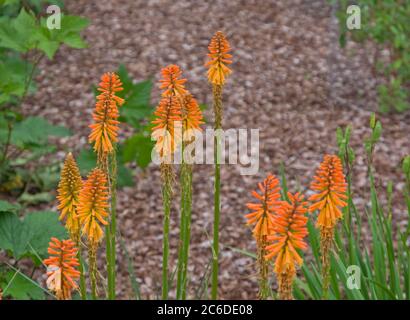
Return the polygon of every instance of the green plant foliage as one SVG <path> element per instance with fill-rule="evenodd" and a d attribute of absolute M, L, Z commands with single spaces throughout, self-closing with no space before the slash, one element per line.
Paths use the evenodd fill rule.
<path fill-rule="evenodd" d="M 0 249 L 7 250 L 11 252 L 15 258 L 19 258 L 24 255 L 27 251 L 27 246 L 30 239 L 29 234 L 23 222 L 19 219 L 17 215 L 13 213 L 8 212 L 6 213 L 0 213 Z"/>
<path fill-rule="evenodd" d="M 17 259 L 27 255 L 39 256 L 43 258 L 46 256 L 47 252 L 48 243 L 51 237 L 56 237 L 60 239 L 67 238 L 67 234 L 65 229 L 58 220 L 58 215 L 56 212 L 44 211 L 29 213 L 24 219 L 20 219 L 14 212 L 0 212 L 0 248 L 9 252 Z"/>
<path fill-rule="evenodd" d="M 404 1 L 398 4 L 396 0 L 385 0 L 381 1 L 369 0 L 363 0 L 355 1 L 355 5 L 359 6 L 361 10 L 361 29 L 347 30 L 346 21 L 348 17 L 346 10 L 351 1 L 345 0 L 339 0 L 339 10 L 337 14 L 339 19 L 340 33 L 340 44 L 344 47 L 348 35 L 354 41 L 361 43 L 368 41 L 372 41 L 377 45 L 375 59 L 375 67 L 386 79 L 386 83 L 379 86 L 378 90 L 379 96 L 379 102 L 381 111 L 388 111 L 394 109 L 400 112 L 410 108 L 408 88 L 410 83 L 410 25 L 409 21 L 410 11 L 410 1 Z M 379 52 L 384 49 L 388 49 L 391 57 L 387 63 L 381 60 Z"/>
<path fill-rule="evenodd" d="M 42 146 L 48 143 L 48 138 L 52 136 L 59 137 L 63 137 L 68 136 L 71 134 L 69 130 L 62 126 L 55 126 L 51 124 L 43 118 L 39 117 L 28 117 L 22 121 L 15 124 L 14 129 L 11 136 L 11 143 L 16 146 L 22 148 L 30 146 Z M 4 132 L 3 137 L 4 139 Z"/>
<path fill-rule="evenodd" d="M 51 60 L 62 43 L 74 48 L 85 48 L 86 44 L 82 39 L 79 33 L 88 25 L 88 20 L 77 16 L 61 15 L 61 29 L 47 29 L 47 17 L 43 17 L 38 21 L 33 12 L 29 12 L 23 7 L 16 18 L 3 16 L 0 20 L 0 45 L 1 47 L 17 51 L 21 53 L 26 53 L 31 50 L 37 49 L 43 52 Z"/>
<path fill-rule="evenodd" d="M 0 285 L 2 288 L 4 297 L 11 297 L 15 299 L 23 300 L 27 300 L 31 299 L 36 300 L 41 300 L 45 298 L 44 292 L 36 283 L 23 276 L 20 272 L 10 271 L 3 276 L 4 279 L 0 279 Z"/>

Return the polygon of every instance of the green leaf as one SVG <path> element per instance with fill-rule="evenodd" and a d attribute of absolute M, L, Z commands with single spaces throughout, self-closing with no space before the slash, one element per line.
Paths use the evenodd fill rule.
<path fill-rule="evenodd" d="M 118 167 L 118 179 L 117 184 L 118 182 L 118 187 L 133 186 L 134 184 L 133 174 L 131 170 L 122 164 L 119 164 Z"/>
<path fill-rule="evenodd" d="M 124 142 L 123 153 L 122 152 L 124 162 L 128 162 L 135 161 L 139 167 L 143 168 L 147 167 L 151 160 L 151 153 L 153 146 L 153 142 L 150 137 L 145 136 L 141 134 L 137 134 L 128 139 Z"/>
<path fill-rule="evenodd" d="M 16 259 L 20 258 L 20 257 L 26 253 L 26 249 L 30 236 L 25 226 L 22 221 L 18 218 L 16 214 L 10 213 L 2 213 L 0 216 L 0 249 L 6 250 L 10 250 L 13 254 Z"/>
<path fill-rule="evenodd" d="M 42 203 L 49 203 L 53 200 L 53 196 L 48 192 L 41 192 L 32 194 L 25 192 L 20 196 L 18 200 L 23 203 L 27 205 L 28 204 L 30 205 Z"/>
<path fill-rule="evenodd" d="M 55 237 L 61 240 L 67 238 L 67 234 L 66 230 L 58 219 L 59 215 L 57 212 L 47 211 L 41 211 L 37 212 L 33 212 L 27 215 L 23 221 L 29 233 L 30 237 L 29 243 L 31 247 L 28 248 L 36 251 L 40 256 L 45 257 L 47 256 L 47 250 L 51 237 Z"/>
<path fill-rule="evenodd" d="M 21 273 L 13 271 L 9 271 L 11 272 L 6 273 L 5 278 L 6 282 L 2 284 L 3 293 L 5 297 L 10 296 L 15 299 L 22 300 L 30 300 L 28 299 L 39 300 L 44 299 L 45 297 L 44 293 L 40 287 L 35 285 L 33 282 L 24 277 Z"/>
<path fill-rule="evenodd" d="M 94 152 L 90 149 L 83 149 L 77 157 L 76 159 L 81 173 L 85 177 L 90 171 L 96 167 L 97 158 Z"/>
<path fill-rule="evenodd" d="M 71 33 L 63 38 L 63 42 L 67 45 L 73 48 L 79 49 L 88 47 L 87 46 L 87 43 L 83 40 L 79 34 Z"/>
<path fill-rule="evenodd" d="M 21 207 L 17 204 L 13 204 L 3 200 L 0 200 L 0 214 L 7 212 L 12 213 L 16 213 L 20 208 Z"/>
<path fill-rule="evenodd" d="M 62 126 L 56 126 L 51 124 L 43 118 L 39 117 L 29 117 L 16 124 L 13 131 L 11 140 L 14 145 L 21 147 L 28 144 L 37 145 L 42 145 L 47 143 L 49 136 L 55 136 L 62 137 L 70 135 L 70 131 L 66 128 Z"/>

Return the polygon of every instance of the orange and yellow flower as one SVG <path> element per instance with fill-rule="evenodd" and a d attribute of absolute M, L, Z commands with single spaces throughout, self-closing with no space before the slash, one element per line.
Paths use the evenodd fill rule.
<path fill-rule="evenodd" d="M 347 199 L 346 190 L 347 186 L 343 172 L 342 162 L 338 156 L 334 155 L 325 155 L 324 159 L 317 170 L 314 180 L 311 184 L 311 189 L 317 192 L 308 199 L 313 202 L 309 209 L 310 213 L 319 209 L 319 213 L 316 225 L 320 227 L 333 228 L 338 220 L 342 217 L 342 213 L 340 209 L 348 204 L 344 201 Z"/>
<path fill-rule="evenodd" d="M 308 233 L 306 226 L 307 220 L 306 214 L 308 204 L 300 193 L 292 194 L 288 192 L 288 197 L 290 202 L 284 201 L 276 213 L 272 225 L 272 234 L 267 237 L 268 243 L 273 243 L 266 247 L 267 254 L 264 258 L 268 260 L 276 257 L 274 269 L 278 280 L 279 299 L 293 300 L 292 289 L 293 280 L 296 274 L 296 267 L 302 265 L 303 260 L 297 251 L 299 249 L 303 250 L 307 248 L 304 238 Z"/>
<path fill-rule="evenodd" d="M 190 94 L 186 94 L 182 100 L 182 110 L 183 132 L 183 141 L 190 141 L 194 137 L 197 130 L 201 130 L 200 125 L 204 123 L 203 118 L 202 112 L 195 98 Z"/>
<path fill-rule="evenodd" d="M 182 72 L 179 66 L 175 65 L 169 65 L 162 69 L 161 72 L 163 78 L 160 81 L 160 89 L 164 90 L 161 96 L 182 96 L 188 93 L 186 89 L 185 90 L 184 83 L 188 80 L 179 78 L 182 76 Z"/>
<path fill-rule="evenodd" d="M 252 195 L 257 199 L 258 203 L 246 203 L 247 206 L 252 212 L 246 215 L 247 221 L 247 225 L 255 225 L 253 229 L 253 235 L 257 241 L 261 241 L 263 237 L 269 235 L 273 226 L 272 224 L 275 212 L 281 203 L 280 198 L 280 190 L 279 181 L 273 174 L 269 174 L 263 182 L 258 184 L 259 193 L 256 191 L 252 191 Z"/>
<path fill-rule="evenodd" d="M 67 300 L 71 299 L 71 292 L 78 287 L 76 281 L 80 276 L 80 272 L 75 269 L 79 266 L 79 262 L 76 256 L 77 254 L 77 248 L 72 240 L 63 240 L 61 241 L 56 238 L 51 238 L 49 245 L 48 252 L 50 256 L 49 258 L 44 260 L 44 264 L 47 265 L 47 287 L 56 294 L 57 299 L 62 300 Z"/>
<path fill-rule="evenodd" d="M 231 64 L 232 55 L 227 52 L 231 52 L 231 48 L 223 33 L 219 30 L 213 37 L 208 47 L 209 52 L 207 56 L 211 59 L 205 65 L 209 67 L 208 72 L 208 81 L 213 84 L 218 85 L 222 85 L 225 83 L 225 79 L 232 71 L 225 65 Z"/>
<path fill-rule="evenodd" d="M 70 234 L 70 236 L 77 244 L 79 240 L 80 228 L 76 210 L 78 205 L 78 198 L 82 185 L 82 181 L 79 169 L 72 154 L 68 153 L 65 160 L 63 168 L 61 172 L 61 176 L 57 191 L 58 193 L 57 198 L 59 202 L 58 208 L 61 212 L 59 220 L 63 220 L 66 216 L 66 227 Z"/>
<path fill-rule="evenodd" d="M 91 134 L 89 136 L 89 142 L 94 144 L 94 149 L 97 153 L 100 161 L 104 160 L 106 156 L 114 151 L 114 145 L 117 141 L 117 137 L 119 128 L 118 126 L 119 122 L 118 120 L 119 114 L 118 107 L 124 103 L 123 99 L 117 96 L 117 92 L 122 91 L 122 84 L 118 76 L 114 73 L 106 73 L 101 77 L 101 81 L 98 89 L 101 93 L 97 96 L 97 100 L 93 114 L 94 123 L 89 126 L 92 130 Z"/>
<path fill-rule="evenodd" d="M 286 201 L 282 201 L 281 205 L 277 211 L 272 222 L 272 234 L 268 236 L 267 240 L 274 243 L 266 247 L 269 253 L 266 255 L 266 259 L 270 259 L 276 256 L 275 267 L 275 272 L 278 273 L 286 272 L 288 270 L 295 270 L 296 265 L 301 266 L 303 261 L 296 249 L 306 249 L 307 245 L 303 240 L 308 233 L 306 225 L 308 219 L 305 215 L 307 211 L 308 203 L 304 200 L 304 196 L 299 193 L 294 194 L 294 195 L 288 192 L 288 196 L 290 203 Z"/>
<path fill-rule="evenodd" d="M 101 169 L 96 168 L 90 173 L 81 190 L 79 197 L 78 213 L 82 227 L 82 232 L 87 238 L 91 246 L 97 246 L 104 234 L 100 224 L 105 225 L 109 223 L 104 219 L 108 217 L 107 207 L 109 207 L 108 200 L 108 196 L 107 177 Z"/>
<path fill-rule="evenodd" d="M 156 142 L 155 149 L 161 158 L 170 157 L 175 151 L 178 145 L 181 141 L 182 122 L 181 107 L 180 99 L 175 96 L 167 96 L 162 98 L 154 114 L 157 118 L 151 122 L 156 125 L 152 129 L 152 137 Z"/>

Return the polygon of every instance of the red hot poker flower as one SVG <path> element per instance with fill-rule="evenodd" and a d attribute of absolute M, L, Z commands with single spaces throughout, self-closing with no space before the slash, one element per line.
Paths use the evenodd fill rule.
<path fill-rule="evenodd" d="M 274 213 L 280 204 L 280 190 L 279 181 L 274 175 L 270 174 L 263 182 L 258 184 L 259 193 L 256 191 L 252 191 L 252 195 L 257 199 L 258 203 L 247 203 L 248 208 L 254 212 L 246 215 L 248 225 L 255 225 L 253 232 L 255 238 L 259 241 L 261 241 L 263 237 L 269 235 L 272 225 Z"/>
<path fill-rule="evenodd" d="M 117 142 L 118 128 L 119 121 L 118 120 L 119 114 L 118 107 L 124 103 L 123 99 L 117 96 L 117 92 L 122 91 L 122 84 L 118 76 L 114 73 L 105 73 L 101 78 L 98 90 L 102 93 L 98 95 L 93 115 L 94 123 L 89 126 L 92 130 L 91 134 L 89 136 L 89 141 L 90 143 L 94 142 L 94 149 L 97 153 L 100 160 L 103 160 L 107 154 L 112 153 L 114 149 L 114 143 Z"/>
<path fill-rule="evenodd" d="M 47 281 L 47 287 L 56 294 L 57 299 L 62 300 L 67 300 L 71 299 L 71 292 L 78 287 L 76 281 L 80 276 L 80 272 L 75 269 L 79 264 L 77 257 L 77 250 L 72 240 L 63 240 L 61 241 L 56 238 L 51 238 L 51 242 L 49 244 L 48 252 L 50 256 L 49 258 L 44 260 L 44 264 L 48 266 L 47 273 L 48 278 Z"/>
<path fill-rule="evenodd" d="M 178 65 L 169 65 L 162 69 L 161 72 L 163 79 L 160 80 L 160 89 L 164 90 L 162 94 L 164 96 L 182 96 L 188 93 L 186 89 L 185 90 L 184 83 L 188 80 L 184 79 L 181 79 L 182 73 Z"/>
<path fill-rule="evenodd" d="M 317 225 L 321 227 L 332 228 L 334 227 L 338 219 L 342 218 L 342 213 L 340 209 L 348 204 L 344 201 L 347 199 L 346 190 L 347 185 L 344 177 L 342 163 L 339 157 L 335 155 L 325 155 L 324 160 L 317 170 L 314 180 L 311 184 L 311 189 L 318 192 L 309 198 L 310 201 L 314 202 L 309 209 L 310 213 L 316 210 L 319 210 Z"/>
<path fill-rule="evenodd" d="M 225 65 L 233 63 L 231 62 L 232 55 L 227 52 L 231 52 L 231 48 L 223 33 L 219 30 L 213 37 L 208 47 L 209 52 L 208 56 L 211 60 L 205 64 L 209 67 L 208 74 L 208 81 L 213 84 L 218 85 L 222 85 L 225 83 L 225 79 L 232 71 Z"/>

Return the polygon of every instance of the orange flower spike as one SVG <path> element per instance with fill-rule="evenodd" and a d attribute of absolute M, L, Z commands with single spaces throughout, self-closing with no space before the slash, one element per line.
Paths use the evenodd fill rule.
<path fill-rule="evenodd" d="M 124 103 L 124 100 L 116 95 L 116 93 L 123 90 L 121 81 L 116 73 L 106 73 L 101 77 L 101 81 L 98 89 L 101 93 L 97 96 L 97 100 L 93 114 L 94 123 L 89 126 L 92 130 L 91 134 L 89 136 L 89 142 L 94 144 L 94 149 L 97 153 L 101 161 L 108 153 L 112 153 L 114 149 L 114 143 L 117 142 L 117 137 L 119 128 L 118 126 L 119 122 L 118 120 L 119 114 L 118 107 Z"/>
<path fill-rule="evenodd" d="M 106 225 L 109 223 L 104 219 L 108 217 L 107 207 L 109 207 L 108 202 L 108 194 L 107 179 L 105 174 L 101 169 L 95 168 L 89 175 L 87 179 L 84 183 L 79 196 L 78 214 L 80 219 L 81 224 L 83 227 L 82 232 L 87 238 L 91 245 L 95 246 L 99 243 L 103 236 L 103 231 L 99 224 Z"/>
<path fill-rule="evenodd" d="M 63 168 L 61 172 L 61 177 L 57 191 L 58 193 L 57 198 L 59 202 L 58 208 L 61 212 L 59 220 L 63 220 L 66 216 L 66 227 L 68 230 L 72 239 L 76 242 L 79 240 L 79 223 L 76 211 L 76 208 L 78 204 L 78 198 L 82 185 L 82 181 L 79 169 L 72 154 L 68 153 L 65 160 Z"/>
<path fill-rule="evenodd" d="M 225 79 L 232 71 L 225 65 L 233 63 L 231 62 L 232 55 L 227 53 L 232 50 L 223 33 L 219 30 L 213 37 L 208 47 L 209 52 L 208 56 L 211 60 L 205 64 L 209 67 L 208 72 L 208 81 L 213 84 L 218 85 L 222 85 L 225 83 Z"/>
<path fill-rule="evenodd" d="M 200 125 L 204 123 L 203 118 L 202 112 L 195 98 L 190 94 L 183 96 L 182 107 L 183 130 L 184 138 L 183 136 L 184 141 L 190 141 L 195 134 L 195 130 L 201 130 Z"/>
<path fill-rule="evenodd" d="M 182 96 L 188 93 L 183 84 L 188 80 L 184 79 L 181 79 L 182 73 L 178 65 L 169 65 L 162 69 L 161 72 L 163 79 L 160 80 L 160 89 L 164 90 L 161 96 Z"/>
<path fill-rule="evenodd" d="M 317 170 L 314 180 L 311 184 L 311 189 L 318 192 L 308 199 L 313 202 L 309 209 L 310 213 L 316 210 L 319 210 L 317 225 L 321 227 L 331 228 L 334 227 L 338 219 L 342 218 L 342 213 L 340 209 L 348 204 L 344 201 L 347 199 L 346 190 L 347 186 L 343 172 L 342 162 L 338 156 L 332 155 L 325 155 L 324 159 Z"/>
<path fill-rule="evenodd" d="M 272 227 L 274 212 L 282 202 L 279 201 L 280 197 L 280 191 L 279 180 L 274 175 L 270 174 L 263 182 L 258 184 L 259 193 L 256 191 L 252 191 L 252 195 L 257 199 L 258 203 L 248 203 L 246 204 L 249 209 L 253 211 L 252 213 L 245 215 L 247 221 L 247 225 L 255 225 L 253 232 L 254 237 L 260 242 L 264 236 L 268 236 Z"/>
<path fill-rule="evenodd" d="M 77 248 L 72 240 L 63 240 L 61 241 L 55 238 L 51 238 L 51 242 L 49 244 L 48 252 L 50 256 L 49 258 L 44 260 L 44 264 L 48 266 L 47 271 L 47 287 L 53 292 L 55 292 L 58 300 L 67 300 L 71 299 L 71 294 L 72 290 L 78 288 L 76 281 L 80 276 L 80 272 L 75 269 L 79 266 L 79 262 L 76 256 L 77 254 Z"/>
<path fill-rule="evenodd" d="M 181 106 L 179 98 L 172 96 L 169 96 L 162 98 L 154 114 L 157 118 L 151 122 L 155 125 L 152 129 L 152 136 L 156 141 L 155 148 L 161 158 L 172 155 L 181 140 L 181 127 L 182 123 Z"/>
<path fill-rule="evenodd" d="M 294 194 L 288 193 L 289 202 L 283 200 L 280 207 L 277 211 L 271 225 L 272 227 L 272 234 L 267 237 L 268 242 L 274 242 L 265 248 L 269 253 L 264 257 L 269 260 L 274 257 L 277 257 L 275 263 L 275 273 L 282 273 L 287 271 L 285 270 L 295 271 L 295 265 L 301 266 L 303 262 L 302 259 L 296 250 L 299 249 L 305 250 L 307 246 L 304 239 L 308 233 L 306 226 L 308 219 L 305 214 L 307 213 L 308 203 L 304 200 L 304 196 L 299 193 Z"/>

